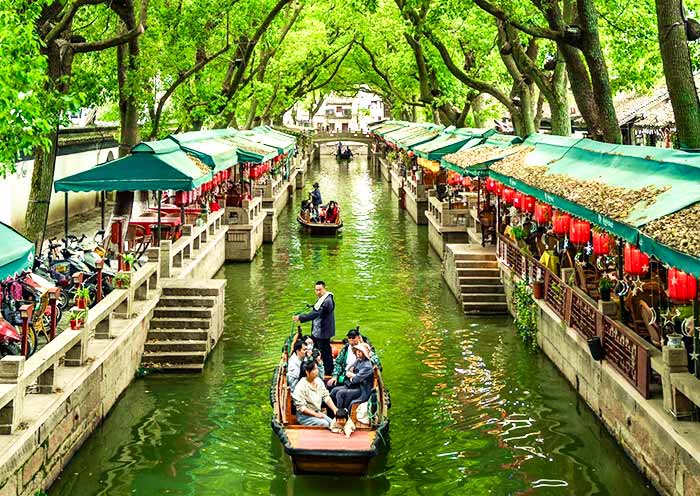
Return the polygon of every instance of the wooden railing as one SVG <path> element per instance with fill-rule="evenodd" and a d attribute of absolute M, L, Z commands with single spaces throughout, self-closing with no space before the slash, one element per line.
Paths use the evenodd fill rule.
<path fill-rule="evenodd" d="M 602 314 L 587 295 L 578 288 L 572 288 L 528 254 L 522 252 L 514 242 L 499 234 L 496 253 L 500 262 L 512 271 L 513 275 L 520 278 L 527 277 L 529 281 L 544 281 L 544 304 L 569 327 L 575 330 L 582 338 L 587 339 L 597 336 L 601 338 L 606 360 L 645 397 L 649 397 L 650 350 L 654 347 L 625 325 Z"/>
<path fill-rule="evenodd" d="M 104 340 L 112 338 L 111 327 L 115 319 L 129 319 L 133 317 L 132 310 L 134 301 L 147 300 L 149 288 L 155 288 L 158 283 L 158 263 L 149 262 L 133 273 L 130 287 L 126 289 L 115 289 L 88 311 L 88 319 L 80 330 L 66 329 L 35 354 L 27 359 L 23 356 L 5 356 L 0 361 L 0 435 L 13 434 L 26 418 L 39 418 L 43 412 L 32 411 L 30 416 L 24 409 L 26 394 L 38 394 L 47 395 L 59 392 L 55 379 L 61 374 L 60 369 L 66 367 L 80 367 L 86 364 L 88 344 L 93 340 Z M 51 406 L 52 402 L 46 402 L 47 408 Z"/>

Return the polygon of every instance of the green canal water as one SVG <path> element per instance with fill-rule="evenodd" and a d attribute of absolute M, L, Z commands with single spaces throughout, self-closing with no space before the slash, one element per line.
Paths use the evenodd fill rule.
<path fill-rule="evenodd" d="M 606 495 L 656 495 L 555 367 L 540 353 L 528 351 L 518 339 L 510 319 L 465 317 L 441 278 L 439 259 L 427 244 L 427 228 L 416 226 L 392 195 L 388 185 L 359 158 L 346 167 L 326 158 L 312 167 L 309 180 L 319 180 L 325 200 L 339 199 L 346 227 L 338 239 L 315 239 L 299 232 L 294 218 L 299 199 L 280 216 L 279 235 L 273 246 L 265 245 L 253 263 L 225 265 L 218 277 L 227 278 L 225 335 L 200 376 L 150 376 L 134 381 L 101 426 L 82 447 L 50 491 L 50 496 L 133 495 L 483 495 Z M 364 478 L 293 476 L 290 463 L 270 429 L 269 385 L 284 339 L 290 331 L 291 317 L 306 302 L 314 302 L 313 282 L 323 278 L 337 299 L 336 320 L 339 335 L 357 324 L 371 338 L 383 360 L 385 381 L 392 394 L 391 422 L 385 448 Z"/>

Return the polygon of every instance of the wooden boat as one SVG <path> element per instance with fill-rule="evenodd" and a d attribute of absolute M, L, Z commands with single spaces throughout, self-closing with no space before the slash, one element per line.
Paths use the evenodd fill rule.
<path fill-rule="evenodd" d="M 352 159 L 353 155 L 352 153 L 348 153 L 342 152 L 344 153 L 336 153 L 336 159 L 340 161 L 348 161 Z"/>
<path fill-rule="evenodd" d="M 312 235 L 335 235 L 343 225 L 341 213 L 340 212 L 336 223 L 327 223 L 311 222 L 304 219 L 299 213 L 297 219 L 304 229 Z"/>
<path fill-rule="evenodd" d="M 291 394 L 286 382 L 288 354 L 295 340 L 299 338 L 299 333 L 289 337 L 283 349 L 281 360 L 274 373 L 271 387 L 270 398 L 273 411 L 272 426 L 286 452 L 292 459 L 294 474 L 315 473 L 357 475 L 366 474 L 371 459 L 377 455 L 383 441 L 383 435 L 388 427 L 388 409 L 390 405 L 389 395 L 385 388 L 380 371 L 375 366 L 374 379 L 374 388 L 376 400 L 376 412 L 369 425 L 359 422 L 356 415 L 357 405 L 353 405 L 351 417 L 357 428 L 347 439 L 343 434 L 334 433 L 323 427 L 304 426 L 297 423 L 293 408 Z M 340 341 L 332 341 L 333 353 L 335 357 L 344 344 Z"/>

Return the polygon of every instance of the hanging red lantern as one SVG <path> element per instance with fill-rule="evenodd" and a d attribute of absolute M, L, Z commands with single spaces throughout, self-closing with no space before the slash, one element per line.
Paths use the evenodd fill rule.
<path fill-rule="evenodd" d="M 175 197 L 175 205 L 181 206 L 186 204 L 186 200 L 185 193 L 184 191 L 177 191 Z"/>
<path fill-rule="evenodd" d="M 577 219 L 573 219 L 570 223 L 570 227 L 569 238 L 572 243 L 578 245 L 582 245 L 588 243 L 590 239 L 590 223 L 586 221 Z"/>
<path fill-rule="evenodd" d="M 466 176 L 462 178 L 461 179 L 461 185 L 465 188 L 470 188 L 472 185 L 472 180 L 470 177 Z"/>
<path fill-rule="evenodd" d="M 515 194 L 515 190 L 511 188 L 506 187 L 505 186 L 503 190 L 502 197 L 503 199 L 506 204 L 512 204 L 514 199 Z"/>
<path fill-rule="evenodd" d="M 494 192 L 496 189 L 497 182 L 495 179 L 491 178 L 489 178 L 486 183 L 486 187 L 487 191 L 492 192 Z"/>
<path fill-rule="evenodd" d="M 531 214 L 535 213 L 534 212 L 535 206 L 535 198 L 531 196 L 527 195 L 523 195 L 521 210 L 526 213 Z"/>
<path fill-rule="evenodd" d="M 496 196 L 501 197 L 503 193 L 504 189 L 504 187 L 503 183 L 497 182 L 496 183 L 494 191 L 496 195 Z"/>
<path fill-rule="evenodd" d="M 512 203 L 513 207 L 514 207 L 520 210 L 522 209 L 523 199 L 525 195 L 522 192 L 516 191 L 513 196 L 513 200 Z"/>
<path fill-rule="evenodd" d="M 646 274 L 649 269 L 649 257 L 637 248 L 627 243 L 624 249 L 624 269 L 627 274 L 640 276 Z"/>
<path fill-rule="evenodd" d="M 670 299 L 681 302 L 693 300 L 695 298 L 697 291 L 697 281 L 695 277 L 672 267 L 668 272 L 668 294 Z"/>
<path fill-rule="evenodd" d="M 592 236 L 593 240 L 593 251 L 595 255 L 608 255 L 610 251 L 611 241 L 610 235 L 608 233 L 600 231 L 594 231 Z"/>
<path fill-rule="evenodd" d="M 571 217 L 569 214 L 562 212 L 557 212 L 553 214 L 552 222 L 553 226 L 553 230 L 555 234 L 563 235 L 568 233 L 571 219 Z"/>
<path fill-rule="evenodd" d="M 549 204 L 541 203 L 537 202 L 534 207 L 534 217 L 535 221 L 539 224 L 547 224 L 551 221 L 552 215 L 552 208 Z"/>

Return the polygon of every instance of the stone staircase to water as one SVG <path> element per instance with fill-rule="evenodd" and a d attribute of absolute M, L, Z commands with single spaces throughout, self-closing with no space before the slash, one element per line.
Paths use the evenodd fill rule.
<path fill-rule="evenodd" d="M 466 314 L 508 314 L 506 299 L 500 277 L 497 260 L 494 252 L 475 251 L 471 253 L 455 253 L 455 261 L 459 283 L 463 309 Z"/>
<path fill-rule="evenodd" d="M 218 292 L 216 289 L 201 287 L 164 287 L 162 295 L 152 318 L 143 353 L 142 366 L 149 369 L 165 372 L 201 372 L 211 347 L 209 330 L 212 326 L 213 312 Z"/>

